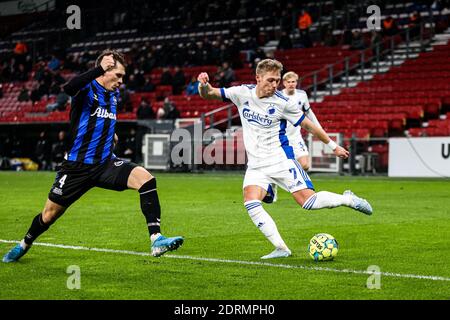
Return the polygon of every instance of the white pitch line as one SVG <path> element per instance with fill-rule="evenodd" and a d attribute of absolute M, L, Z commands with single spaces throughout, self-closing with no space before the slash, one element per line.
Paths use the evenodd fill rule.
<path fill-rule="evenodd" d="M 313 267 L 298 265 L 278 264 L 262 262 L 236 260 L 212 258 L 197 257 L 181 255 L 167 255 L 166 253 L 165 258 L 179 259 L 201 261 L 223 263 L 246 265 L 262 266 L 289 269 L 297 269 L 315 271 L 319 271 L 341 273 L 347 273 L 371 275 L 380 275 L 390 277 L 428 280 L 439 281 L 450 281 L 450 278 L 439 276 L 433 276 L 406 274 L 387 272 L 370 272 L 366 270 L 338 269 L 323 267 Z M 67 249 L 88 251 L 112 253 L 124 254 L 142 256 L 150 256 L 151 253 L 101 248 L 92 248 L 81 246 L 76 246 L 36 242 L 32 245 Z M 0 243 L 18 243 L 21 241 L 11 240 L 6 240 L 0 239 Z"/>

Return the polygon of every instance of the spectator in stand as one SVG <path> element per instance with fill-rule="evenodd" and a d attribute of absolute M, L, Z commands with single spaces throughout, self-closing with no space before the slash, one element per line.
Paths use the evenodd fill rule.
<path fill-rule="evenodd" d="M 52 170 L 55 170 L 57 166 L 59 166 L 62 162 L 63 161 L 68 148 L 66 136 L 64 131 L 60 131 L 58 134 L 58 139 L 52 145 Z"/>
<path fill-rule="evenodd" d="M 119 93 L 120 93 L 118 97 L 117 108 L 118 112 L 122 113 L 123 112 L 129 112 L 133 111 L 133 106 L 132 106 L 130 94 L 125 84 L 121 84 L 119 88 Z"/>
<path fill-rule="evenodd" d="M 51 58 L 48 63 L 47 66 L 50 70 L 55 71 L 59 69 L 61 62 L 60 64 L 60 60 L 55 57 L 55 55 L 52 55 Z"/>
<path fill-rule="evenodd" d="M 258 41 L 258 39 L 260 32 L 260 27 L 261 27 L 258 23 L 254 21 L 249 28 L 248 33 L 249 31 L 249 36 L 254 39 Z"/>
<path fill-rule="evenodd" d="M 151 119 L 155 119 L 155 113 L 151 105 L 146 98 L 143 97 L 141 100 L 139 107 L 138 107 L 136 115 L 139 120 Z"/>
<path fill-rule="evenodd" d="M 18 158 L 23 157 L 25 156 L 24 147 L 24 141 L 18 135 L 14 134 L 12 135 L 11 144 L 11 152 L 10 157 L 13 158 Z"/>
<path fill-rule="evenodd" d="M 430 7 L 433 11 L 441 11 L 442 9 L 442 5 L 440 0 L 434 0 Z M 449 2 L 450 1 L 447 1 L 447 5 Z"/>
<path fill-rule="evenodd" d="M 286 31 L 287 34 L 290 34 L 292 32 L 293 24 L 293 13 L 294 11 L 292 3 L 288 3 L 287 8 L 282 10 L 280 17 L 280 26 L 282 31 Z"/>
<path fill-rule="evenodd" d="M 54 72 L 53 73 L 53 77 L 52 75 L 53 81 L 53 82 L 59 85 L 62 85 L 66 83 L 66 79 L 63 78 L 60 72 L 61 71 L 56 71 Z"/>
<path fill-rule="evenodd" d="M 376 56 L 377 52 L 376 46 L 379 45 L 379 54 L 381 55 L 383 48 L 382 41 L 383 39 L 380 33 L 380 32 L 373 30 L 371 33 L 371 46 L 373 46 L 373 55 Z"/>
<path fill-rule="evenodd" d="M 193 44 L 193 54 L 192 58 L 194 62 L 194 64 L 199 65 L 205 65 L 209 63 L 211 59 L 211 50 L 210 43 L 205 41 L 201 41 Z"/>
<path fill-rule="evenodd" d="M 45 67 L 45 63 L 43 61 L 39 61 L 37 64 L 35 73 L 34 78 L 35 80 L 40 81 L 44 78 Z"/>
<path fill-rule="evenodd" d="M 155 67 L 157 63 L 153 52 L 148 52 L 144 61 L 143 60 L 142 69 L 144 72 L 146 74 L 150 73 Z"/>
<path fill-rule="evenodd" d="M 28 52 L 28 48 L 26 44 L 24 42 L 18 41 L 14 49 L 14 54 L 17 55 L 23 55 L 27 53 Z"/>
<path fill-rule="evenodd" d="M 61 88 L 60 85 L 55 82 L 52 82 L 52 83 L 49 90 L 49 95 L 52 96 L 56 96 L 61 92 Z"/>
<path fill-rule="evenodd" d="M 225 61 L 226 62 L 223 62 L 221 67 L 218 68 L 218 72 L 216 74 L 215 80 L 216 80 L 220 88 L 221 87 L 228 87 L 234 80 L 235 82 L 235 75 L 234 70 L 230 67 L 229 63 Z"/>
<path fill-rule="evenodd" d="M 49 167 L 50 161 L 49 161 L 51 153 L 50 154 L 51 147 L 46 135 L 46 131 L 42 131 L 39 136 L 39 140 L 37 142 L 35 150 L 35 154 L 36 162 L 37 162 L 39 166 L 39 170 L 45 170 L 49 169 Z"/>
<path fill-rule="evenodd" d="M 127 89 L 133 92 L 137 91 L 138 87 L 139 89 L 138 82 L 135 75 L 133 74 L 131 74 L 127 82 Z"/>
<path fill-rule="evenodd" d="M 392 16 L 388 16 L 383 22 L 382 28 L 383 30 L 383 35 L 388 36 L 393 36 L 397 34 L 398 32 L 398 27 L 396 22 L 393 18 Z"/>
<path fill-rule="evenodd" d="M 180 67 L 176 66 L 174 70 L 175 73 L 174 74 L 172 81 L 173 95 L 180 95 L 183 91 L 184 87 L 186 83 L 186 79 L 185 75 L 183 71 Z"/>
<path fill-rule="evenodd" d="M 41 98 L 41 96 L 39 90 L 39 84 L 36 83 L 35 85 L 34 83 L 30 96 L 31 101 L 34 103 L 40 100 Z"/>
<path fill-rule="evenodd" d="M 239 8 L 237 11 L 236 16 L 236 18 L 242 19 L 247 17 L 247 10 L 244 4 L 238 2 Z"/>
<path fill-rule="evenodd" d="M 226 40 L 224 41 L 227 43 L 223 43 L 220 45 L 219 54 L 219 62 L 220 64 L 226 61 L 230 60 L 231 57 L 229 49 L 227 45 L 228 41 Z"/>
<path fill-rule="evenodd" d="M 303 47 L 307 48 L 312 46 L 312 41 L 310 37 L 309 30 L 312 24 L 312 19 L 308 12 L 306 10 L 302 9 L 299 17 L 298 18 L 298 27 L 300 35 L 301 40 L 300 40 L 303 46 Z"/>
<path fill-rule="evenodd" d="M 33 59 L 31 55 L 29 54 L 27 54 L 25 58 L 24 67 L 25 65 L 25 70 L 28 74 L 29 73 L 32 71 L 34 64 L 32 59 Z"/>
<path fill-rule="evenodd" d="M 49 93 L 49 87 L 44 80 L 43 80 L 39 82 L 39 86 L 38 90 L 39 96 L 39 101 L 43 96 L 47 95 L 48 97 Z"/>
<path fill-rule="evenodd" d="M 13 75 L 13 80 L 16 81 L 24 82 L 28 80 L 28 73 L 26 72 L 24 64 L 20 63 L 22 64 L 19 64 Z"/>
<path fill-rule="evenodd" d="M 4 84 L 0 83 L 0 99 L 3 98 L 3 85 Z"/>
<path fill-rule="evenodd" d="M 363 39 L 362 33 L 358 30 L 354 30 L 353 33 L 352 40 L 350 48 L 352 50 L 361 50 L 365 48 L 364 37 Z"/>
<path fill-rule="evenodd" d="M 211 56 L 211 63 L 215 64 L 219 64 L 220 62 L 221 48 L 221 44 L 219 40 L 214 40 L 211 45 L 210 58 Z"/>
<path fill-rule="evenodd" d="M 232 67 L 236 69 L 239 69 L 243 67 L 240 53 L 242 49 L 239 33 L 238 32 L 233 34 L 233 38 L 231 39 L 230 40 L 228 48 L 230 56 L 230 62 L 229 62 Z"/>
<path fill-rule="evenodd" d="M 141 89 L 140 91 L 143 92 L 153 92 L 155 90 L 155 86 L 154 85 L 149 77 L 146 77 L 145 80 L 144 84 Z"/>
<path fill-rule="evenodd" d="M 23 64 L 26 62 L 26 58 L 28 50 L 26 43 L 19 41 L 16 45 L 13 52 L 14 52 L 15 62 L 14 66 L 18 65 L 19 64 Z"/>
<path fill-rule="evenodd" d="M 56 98 L 56 101 L 53 103 L 48 104 L 46 107 L 47 112 L 52 112 L 56 110 L 60 111 L 64 111 L 66 108 L 67 103 L 69 102 L 70 96 L 65 93 L 65 92 L 61 90 L 58 94 Z"/>
<path fill-rule="evenodd" d="M 291 39 L 287 31 L 283 30 L 281 34 L 277 48 L 277 49 L 282 50 L 292 49 L 293 47 Z"/>
<path fill-rule="evenodd" d="M 53 75 L 48 69 L 44 69 L 44 71 L 42 75 L 41 79 L 37 80 L 41 83 L 44 83 L 47 88 L 49 89 L 53 81 Z"/>
<path fill-rule="evenodd" d="M 168 97 L 165 97 L 163 107 L 159 108 L 157 112 L 157 118 L 160 119 L 176 119 L 180 117 L 180 114 L 174 103 L 170 101 Z"/>
<path fill-rule="evenodd" d="M 347 26 L 345 26 L 344 29 L 342 37 L 342 45 L 345 46 L 350 46 L 351 44 L 353 35 L 351 29 Z"/>
<path fill-rule="evenodd" d="M 420 35 L 421 29 L 421 23 L 422 21 L 420 12 L 416 10 L 409 16 L 409 22 L 408 26 L 410 29 L 410 39 L 414 38 Z"/>
<path fill-rule="evenodd" d="M 337 41 L 332 32 L 332 29 L 328 27 L 324 27 L 323 29 L 323 33 L 322 37 L 321 37 L 323 41 L 323 45 L 329 47 L 335 46 L 338 44 Z"/>
<path fill-rule="evenodd" d="M 192 76 L 191 79 L 186 88 L 186 94 L 187 96 L 198 95 L 198 82 L 195 76 Z"/>
<path fill-rule="evenodd" d="M 9 74 L 8 70 L 7 63 L 6 61 L 1 61 L 0 59 L 0 83 L 4 82 L 8 82 L 9 78 Z"/>
<path fill-rule="evenodd" d="M 250 58 L 252 70 L 253 69 L 256 69 L 256 65 L 260 62 L 259 61 L 263 60 L 267 58 L 267 56 L 263 49 L 259 47 L 258 47 L 252 55 L 251 60 Z"/>
<path fill-rule="evenodd" d="M 160 85 L 172 85 L 173 81 L 172 75 L 169 69 L 170 68 L 164 67 L 163 70 L 162 75 L 161 73 Z"/>
<path fill-rule="evenodd" d="M 11 153 L 11 140 L 9 134 L 4 135 L 0 136 L 0 170 L 6 170 L 10 169 L 10 164 L 9 157 Z"/>
<path fill-rule="evenodd" d="M 18 96 L 18 101 L 21 102 L 25 102 L 30 100 L 29 90 L 23 85 L 20 92 Z"/>
<path fill-rule="evenodd" d="M 143 86 L 145 82 L 145 78 L 142 70 L 140 69 L 135 69 L 135 77 L 137 85 L 137 89 L 135 90 L 138 90 Z"/>
<path fill-rule="evenodd" d="M 77 65 L 76 58 L 72 55 L 67 55 L 65 60 L 64 62 L 63 69 L 65 69 L 73 71 L 77 70 Z"/>

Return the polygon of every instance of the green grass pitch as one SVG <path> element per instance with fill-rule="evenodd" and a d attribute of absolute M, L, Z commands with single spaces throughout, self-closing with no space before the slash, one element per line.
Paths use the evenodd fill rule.
<path fill-rule="evenodd" d="M 194 299 L 198 300 L 219 299 L 295 299 L 450 299 L 450 201 L 448 180 L 335 177 L 311 176 L 316 189 L 341 193 L 348 188 L 369 200 L 374 208 L 374 215 L 368 216 L 347 208 L 306 211 L 297 205 L 287 192 L 280 191 L 278 203 L 264 206 L 276 222 L 281 234 L 293 253 L 293 257 L 262 261 L 259 257 L 272 251 L 272 246 L 253 225 L 242 203 L 242 173 L 172 174 L 157 173 L 159 194 L 162 207 L 162 230 L 166 236 L 183 235 L 186 243 L 178 250 L 159 258 L 138 254 L 149 252 L 149 240 L 144 218 L 140 211 L 139 198 L 135 191 L 115 192 L 96 188 L 90 191 L 70 208 L 60 220 L 38 239 L 39 243 L 117 250 L 108 252 L 36 245 L 17 263 L 0 264 L 0 299 Z M 33 217 L 41 210 L 54 177 L 54 173 L 0 172 L 0 255 L 5 253 L 14 245 L 3 240 L 21 240 Z M 320 232 L 330 233 L 339 241 L 340 251 L 334 261 L 316 263 L 306 253 L 309 238 Z M 69 266 L 79 266 L 81 289 L 69 290 L 67 284 L 71 274 L 67 272 Z M 373 264 L 380 268 L 380 289 L 369 289 L 366 284 L 377 277 L 364 272 Z"/>

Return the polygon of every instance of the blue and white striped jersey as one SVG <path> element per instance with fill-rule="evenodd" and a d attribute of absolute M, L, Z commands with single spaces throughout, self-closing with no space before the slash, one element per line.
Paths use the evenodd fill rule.
<path fill-rule="evenodd" d="M 117 103 L 119 96 L 119 90 L 111 91 L 107 90 L 95 80 L 93 80 L 82 88 L 73 98 L 72 102 L 70 118 L 70 126 L 71 140 L 70 147 L 66 160 L 80 162 L 87 164 L 94 164 L 103 163 L 111 158 L 114 146 L 114 137 L 117 112 Z"/>

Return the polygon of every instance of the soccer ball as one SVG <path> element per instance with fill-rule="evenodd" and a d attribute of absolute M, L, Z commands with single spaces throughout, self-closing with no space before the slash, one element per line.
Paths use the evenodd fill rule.
<path fill-rule="evenodd" d="M 324 233 L 320 233 L 311 238 L 308 246 L 308 250 L 310 257 L 316 261 L 322 261 L 333 260 L 336 256 L 338 252 L 339 248 L 338 242 L 332 235 Z"/>

